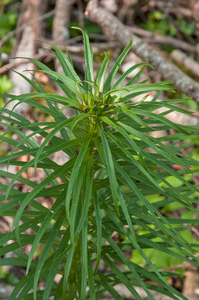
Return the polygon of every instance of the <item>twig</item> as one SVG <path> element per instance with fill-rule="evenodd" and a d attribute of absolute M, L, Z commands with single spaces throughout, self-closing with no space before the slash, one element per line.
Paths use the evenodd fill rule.
<path fill-rule="evenodd" d="M 20 65 L 29 63 L 29 60 L 27 59 L 22 59 L 18 61 L 16 61 L 16 60 L 9 63 L 0 68 L 0 74 L 6 73 L 9 70 L 15 68 Z M 41 52 L 43 53 L 39 53 L 33 56 L 33 59 L 39 60 L 39 61 L 45 58 L 48 58 L 48 60 L 51 60 L 55 58 L 55 55 L 53 53 L 45 52 Z M 83 58 L 72 55 L 71 56 L 72 61 L 80 63 L 84 63 L 84 59 Z"/>
<path fill-rule="evenodd" d="M 158 4 L 159 8 L 161 7 L 162 10 L 168 9 L 170 12 L 178 17 L 183 17 L 192 19 L 193 18 L 193 14 L 191 10 L 187 8 L 180 6 L 179 6 L 174 2 L 176 1 L 158 1 Z M 156 2 L 157 4 L 157 1 L 152 0 L 152 1 L 149 2 L 148 6 L 154 9 L 154 7 L 157 7 Z"/>
<path fill-rule="evenodd" d="M 91 43 L 91 46 L 93 50 L 94 55 L 95 54 L 105 50 L 110 49 L 120 48 L 120 43 L 113 41 L 114 42 L 100 43 Z M 59 44 L 59 48 L 64 51 L 65 49 L 65 48 L 70 52 L 75 53 L 79 53 L 84 52 L 84 45 L 82 45 L 76 44 L 76 45 L 69 46 L 71 45 L 66 45 L 64 48 L 63 44 L 61 47 Z M 45 48 L 46 49 L 52 49 L 54 48 L 50 45 L 46 45 L 44 42 L 43 45 Z"/>
<path fill-rule="evenodd" d="M 1 39 L 0 43 L 0 47 L 2 47 L 3 44 L 12 36 L 18 33 L 23 31 L 27 26 L 32 25 L 36 23 L 46 19 L 47 18 L 55 14 L 56 9 L 54 9 L 49 12 L 35 19 L 28 23 L 24 24 L 21 26 L 10 32 L 5 36 Z"/>
<path fill-rule="evenodd" d="M 33 20 L 32 21 L 22 25 L 23 26 L 21 26 L 10 32 L 0 40 L 0 46 L 1 48 L 3 44 L 12 36 L 23 31 L 27 26 L 32 25 L 38 22 L 40 22 L 48 18 L 49 17 L 54 15 L 56 11 L 56 9 L 54 9 L 41 16 Z M 75 3 L 77 1 L 75 0 L 71 0 L 69 4 L 71 5 Z"/>
<path fill-rule="evenodd" d="M 167 17 L 171 23 L 176 29 L 180 35 L 184 38 L 190 43 L 194 45 L 196 44 L 196 42 L 192 36 L 187 34 L 187 33 L 180 28 L 180 27 L 175 21 L 173 17 L 169 12 L 168 10 Z M 163 14 L 164 13 L 164 9 L 163 11 L 159 6 L 157 1 L 157 5 L 160 10 L 162 10 Z"/>
<path fill-rule="evenodd" d="M 190 57 L 186 55 L 187 54 L 181 51 L 176 49 L 177 50 L 172 51 L 170 55 L 170 56 L 174 62 L 183 66 L 194 75 L 198 77 L 199 77 L 199 63 Z"/>
<path fill-rule="evenodd" d="M 135 34 L 141 36 L 145 38 L 145 41 L 151 44 L 154 43 L 162 44 L 166 45 L 165 44 L 169 45 L 173 47 L 182 49 L 184 51 L 188 52 L 195 53 L 199 54 L 198 51 L 198 47 L 192 45 L 188 43 L 175 38 L 170 37 L 161 35 L 160 34 L 156 34 L 150 31 L 149 31 L 133 26 L 129 27 L 127 27 L 129 31 L 130 31 Z"/>
<path fill-rule="evenodd" d="M 77 0 L 77 4 L 79 12 L 79 16 L 78 17 L 79 21 L 79 25 L 83 30 L 84 28 L 84 16 L 83 9 L 82 0 Z"/>
<path fill-rule="evenodd" d="M 86 10 L 86 14 L 91 20 L 95 22 L 100 26 L 101 26 L 105 34 L 112 36 L 116 40 L 120 42 L 124 48 L 129 42 L 132 38 L 132 45 L 131 50 L 137 55 L 145 61 L 151 64 L 165 79 L 174 81 L 174 86 L 180 91 L 188 96 L 193 97 L 194 100 L 199 103 L 199 84 L 184 73 L 177 67 L 172 63 L 164 58 L 155 50 L 151 46 L 135 35 L 130 32 L 125 25 L 122 24 L 116 17 L 106 10 L 98 6 L 96 0 L 91 0 L 88 4 Z"/>
<path fill-rule="evenodd" d="M 120 46 L 121 45 L 117 42 L 110 42 L 108 43 L 91 43 L 91 45 L 93 49 L 93 53 L 95 54 L 108 49 L 113 49 L 117 47 L 118 49 Z M 26 62 L 23 58 L 22 60 L 15 62 L 17 61 L 13 61 L 7 64 L 0 68 L 0 74 L 6 73 L 9 70 L 7 69 L 12 69 L 22 64 L 25 64 Z M 72 45 L 74 46 L 69 46 L 63 47 L 65 46 L 59 46 L 60 49 L 64 51 L 65 51 L 65 47 L 69 52 L 76 53 L 80 53 L 84 51 L 84 46 L 80 45 Z M 54 54 L 50 53 L 46 51 L 45 52 L 41 51 L 40 53 L 36 54 L 33 58 L 37 60 L 41 60 L 46 57 L 50 58 L 50 60 L 55 58 Z M 78 62 L 80 61 L 83 62 L 85 61 L 76 56 L 71 56 L 72 60 Z M 48 44 L 48 48 L 44 42 L 43 46 L 48 49 L 53 49 L 53 47 L 49 45 Z"/>
<path fill-rule="evenodd" d="M 0 286 L 0 298 L 6 299 L 4 298 L 10 298 L 11 295 L 14 288 L 15 287 L 7 284 L 5 284 L 1 283 Z"/>

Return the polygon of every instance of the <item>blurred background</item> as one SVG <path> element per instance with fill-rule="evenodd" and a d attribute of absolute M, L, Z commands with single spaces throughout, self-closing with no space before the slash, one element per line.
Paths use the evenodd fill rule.
<path fill-rule="evenodd" d="M 67 50 L 70 54 L 73 63 L 77 73 L 82 79 L 84 74 L 84 65 L 82 36 L 80 31 L 74 30 L 72 26 L 78 26 L 85 30 L 89 35 L 94 54 L 94 63 L 95 71 L 102 61 L 105 50 L 111 59 L 108 72 L 118 56 L 124 48 L 118 40 L 112 36 L 111 32 L 107 33 L 84 13 L 90 0 L 0 0 L 0 94 L 5 93 L 20 94 L 32 92 L 31 87 L 18 73 L 24 73 L 31 80 L 37 80 L 43 85 L 47 92 L 61 94 L 61 92 L 46 74 L 39 73 L 30 61 L 21 57 L 33 58 L 42 62 L 58 72 L 62 71 L 49 43 L 57 44 L 63 51 Z M 100 0 L 97 4 L 116 16 L 119 21 L 125 25 L 127 30 L 141 39 L 146 45 L 150 45 L 147 55 L 154 55 L 152 49 L 158 54 L 156 58 L 160 57 L 176 66 L 182 71 L 180 80 L 187 75 L 193 79 L 197 88 L 199 81 L 199 1 L 193 0 Z M 168 278 L 169 283 L 182 292 L 193 297 L 189 299 L 199 299 L 199 271 L 197 267 L 163 254 L 159 255 L 158 250 L 153 251 L 146 249 L 145 253 L 149 256 L 158 269 L 165 270 L 178 270 L 182 276 Z M 25 273 L 26 269 L 2 266 L 0 270 L 0 299 L 8 299 L 11 289 Z M 185 116 L 179 113 L 174 113 L 167 115 L 170 120 L 186 125 L 199 126 L 199 98 L 192 98 L 183 105 L 194 113 Z M 17 106 L 17 112 L 32 122 L 51 120 L 49 116 L 45 115 L 35 108 L 30 109 L 28 105 Z M 179 204 L 166 205 L 161 211 L 164 215 L 179 218 L 197 218 L 192 212 L 188 212 Z M 193 225 L 187 224 L 187 229 L 182 236 L 191 243 L 199 243 L 199 228 Z M 140 80 L 144 80 L 148 78 L 150 82 L 158 82 L 164 79 L 163 74 L 156 69 L 146 68 Z M 123 73 L 130 67 L 142 61 L 141 57 L 137 56 L 134 52 L 129 52 L 119 72 Z M 0 233 L 10 232 L 13 221 L 11 217 L 0 217 Z M 189 146 L 183 149 L 183 153 L 199 160 L 199 140 L 195 146 Z M 29 170 L 21 175 L 36 182 L 43 180 L 45 174 Z M 178 99 L 188 97 L 183 91 L 177 89 L 175 94 L 162 93 L 161 100 L 174 98 Z M 0 157 L 9 154 L 12 150 L 11 146 L 0 141 Z M 139 254 L 128 251 L 126 255 L 138 264 L 143 264 L 144 260 Z M 53 199 L 42 197 L 41 203 L 50 208 Z M 61 165 L 65 159 L 61 154 L 52 158 Z M 188 180 L 199 185 L 199 175 L 194 175 Z M 172 176 L 169 180 L 177 187 L 182 183 Z M 35 255 L 35 259 L 39 259 L 43 249 L 41 245 Z M 154 202 L 161 200 L 159 194 L 151 200 L 149 196 L 148 201 Z M 73 110 L 65 109 L 65 114 L 69 117 L 73 115 Z M 17 183 L 15 187 L 25 192 L 26 187 Z M 0 107 L 4 106 L 6 99 L 0 97 Z M 101 272 L 109 272 L 104 265 L 100 265 Z M 128 291 L 124 291 L 124 298 L 131 299 Z M 115 240 L 119 241 L 124 238 L 116 233 Z M 0 124 L 0 135 L 6 129 Z M 0 182 L 5 185 L 7 178 L 1 178 Z M 162 136 L 174 132 L 161 132 Z M 192 196 L 199 200 L 198 193 Z M 13 166 L 12 172 L 14 173 L 18 170 Z M 45 105 L 45 101 L 40 98 L 41 103 Z M 29 156 L 25 156 L 24 161 L 28 160 Z M 172 166 L 178 170 L 180 166 Z M 129 78 L 137 74 L 130 74 Z M 139 73 L 139 68 L 134 71 Z M 13 105 L 6 108 L 12 109 Z M 13 134 L 12 139 L 17 138 Z"/>

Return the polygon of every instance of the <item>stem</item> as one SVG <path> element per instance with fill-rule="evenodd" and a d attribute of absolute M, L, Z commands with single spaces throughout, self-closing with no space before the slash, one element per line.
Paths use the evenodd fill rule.
<path fill-rule="evenodd" d="M 81 265 L 81 251 L 80 240 L 80 236 L 78 236 L 75 246 L 75 250 L 74 255 L 72 261 L 70 273 L 69 282 L 69 297 L 65 300 L 77 299 L 78 283 L 78 273 L 82 266 Z"/>

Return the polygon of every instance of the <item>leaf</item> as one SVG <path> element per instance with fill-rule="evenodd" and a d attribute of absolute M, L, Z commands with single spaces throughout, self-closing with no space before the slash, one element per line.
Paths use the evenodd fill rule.
<path fill-rule="evenodd" d="M 102 274 L 98 274 L 99 279 L 102 285 L 104 286 L 105 290 L 106 290 L 115 298 L 113 299 L 122 300 L 125 298 L 122 298 L 119 294 L 106 279 L 107 278 L 103 278 L 106 277 Z"/>
<path fill-rule="evenodd" d="M 161 85 L 156 83 L 154 84 L 146 84 L 138 83 L 140 84 L 135 84 L 128 86 L 122 87 L 124 88 L 111 89 L 104 95 L 108 96 L 110 94 L 111 96 L 116 98 L 117 99 L 122 98 L 124 102 L 132 99 L 136 93 L 142 94 L 143 93 L 148 93 L 146 92 L 161 90 L 161 91 L 165 90 L 167 91 L 174 92 L 173 87 L 161 84 Z"/>
<path fill-rule="evenodd" d="M 32 245 L 30 253 L 28 259 L 27 266 L 26 270 L 27 269 L 26 273 L 28 273 L 32 259 L 33 259 L 34 253 L 39 243 L 49 224 L 54 217 L 60 207 L 60 206 L 65 199 L 66 190 L 64 190 L 57 199 L 55 203 L 53 204 L 52 208 L 48 212 L 43 220 L 43 221 L 40 228 L 39 229 Z"/>
<path fill-rule="evenodd" d="M 80 28 L 76 27 L 71 27 L 74 29 L 81 30 L 83 35 L 84 42 L 84 46 L 85 64 L 85 74 L 86 76 L 85 80 L 89 80 L 94 82 L 93 64 L 93 52 L 89 42 L 89 38 L 87 34 Z"/>
<path fill-rule="evenodd" d="M 106 211 L 109 215 L 110 217 L 116 225 L 120 224 L 119 227 L 125 235 L 126 236 L 127 236 L 129 240 L 135 248 L 142 256 L 152 269 L 162 281 L 162 285 L 164 283 L 167 287 L 167 283 L 166 282 L 160 273 L 149 259 L 143 251 L 138 244 L 136 244 L 131 235 L 126 228 L 122 223 L 118 217 L 112 211 L 105 203 L 100 204 L 105 208 L 106 206 Z"/>
<path fill-rule="evenodd" d="M 88 258 L 88 275 L 89 275 L 88 279 L 89 291 L 90 295 L 90 299 L 95 300 L 96 300 L 96 294 L 95 285 L 93 273 L 91 260 L 89 255 Z"/>
<path fill-rule="evenodd" d="M 135 277 L 139 285 L 142 287 L 149 297 L 149 298 L 154 300 L 153 296 L 151 294 L 140 277 L 131 263 L 124 254 L 121 250 L 113 240 L 110 236 L 109 237 L 105 230 L 103 230 L 103 234 L 106 238 L 106 239 L 110 244 L 116 252 L 121 259 L 125 266 L 127 266 Z"/>
<path fill-rule="evenodd" d="M 104 133 L 103 128 L 101 124 L 99 124 L 98 128 L 102 140 L 103 148 L 105 149 L 100 149 L 104 152 L 102 154 L 101 152 L 101 157 L 104 156 L 106 162 L 107 170 L 108 172 L 110 185 L 114 203 L 117 214 L 119 215 L 118 201 L 117 197 L 118 198 L 117 192 L 118 184 L 116 178 L 112 156 L 107 140 Z M 99 142 L 98 144 L 98 152 L 99 150 Z"/>
<path fill-rule="evenodd" d="M 79 170 L 80 167 L 83 161 L 84 158 L 85 160 L 85 155 L 88 156 L 88 152 L 87 149 L 91 140 L 92 136 L 92 134 L 88 133 L 90 134 L 87 134 L 82 145 L 76 160 L 71 174 L 69 183 L 66 196 L 66 214 L 70 225 L 71 225 L 70 208 L 71 195 L 76 181 Z"/>
<path fill-rule="evenodd" d="M 18 57 L 16 58 L 21 58 L 30 60 L 32 62 L 42 70 L 36 70 L 38 71 L 45 72 L 43 73 L 48 72 L 49 75 L 58 85 L 65 93 L 69 98 L 76 100 L 76 97 L 70 90 L 62 81 L 58 80 L 57 79 L 51 72 L 54 72 L 44 64 L 39 61 L 35 60 L 36 59 L 22 57 Z M 72 82 L 71 79 L 70 82 Z M 68 78 L 70 79 L 69 76 Z M 57 74 L 59 74 L 58 72 Z M 63 75 L 62 73 L 61 75 Z"/>
<path fill-rule="evenodd" d="M 85 114 L 83 113 L 79 115 L 74 118 L 69 128 L 69 136 L 72 136 L 72 133 L 73 129 L 77 123 L 84 119 L 89 117 L 88 114 Z"/>
<path fill-rule="evenodd" d="M 132 44 L 132 40 L 131 39 L 129 43 L 126 47 L 116 61 L 109 74 L 105 82 L 103 91 L 104 95 L 108 91 L 115 76 L 122 62 L 127 54 L 131 48 Z"/>
<path fill-rule="evenodd" d="M 106 51 L 104 54 L 105 56 L 100 70 L 98 74 L 97 73 L 96 82 L 97 86 L 98 84 L 99 90 L 102 94 L 103 92 L 104 82 L 107 66 L 108 66 L 109 58 L 106 53 Z"/>
<path fill-rule="evenodd" d="M 107 131 L 107 133 L 115 142 L 130 158 L 133 162 L 144 174 L 156 187 L 164 193 L 164 191 L 150 175 L 145 169 L 142 165 L 139 164 L 133 156 L 133 155 L 130 154 L 128 150 L 126 150 L 124 146 L 112 135 Z M 141 154 L 141 150 L 126 132 L 125 130 L 116 124 L 106 117 L 101 117 L 102 120 L 109 125 L 120 132 L 127 140 L 132 147 L 136 152 Z"/>
<path fill-rule="evenodd" d="M 47 44 L 51 45 L 56 51 L 57 52 L 56 55 L 64 72 L 66 76 L 68 76 L 75 81 L 80 81 L 80 79 L 76 72 L 71 64 L 71 62 L 67 59 L 65 55 L 61 49 L 55 45 L 51 43 L 45 42 Z M 41 40 L 40 42 L 42 42 Z"/>
<path fill-rule="evenodd" d="M 101 238 L 102 240 L 102 230 L 101 223 L 100 208 L 99 201 L 97 196 L 97 192 L 94 184 L 93 187 L 93 199 L 95 212 L 96 216 L 97 234 L 97 256 L 95 264 L 95 269 L 94 267 L 93 276 L 97 270 L 100 261 L 101 255 L 101 251 L 102 243 Z"/>
<path fill-rule="evenodd" d="M 71 160 L 67 162 L 53 173 L 46 178 L 39 184 L 27 195 L 17 212 L 13 224 L 13 228 L 15 227 L 16 238 L 20 246 L 21 246 L 21 244 L 19 234 L 19 223 L 22 213 L 25 208 L 29 203 L 37 194 L 40 191 L 48 184 L 52 182 L 52 180 L 59 176 L 61 174 L 68 169 L 73 165 L 73 160 Z"/>
<path fill-rule="evenodd" d="M 85 157 L 79 169 L 78 174 L 78 179 L 75 184 L 73 194 L 71 210 L 71 228 L 70 230 L 71 242 L 74 248 L 75 248 L 74 236 L 75 234 L 75 225 L 77 221 L 79 224 L 79 221 L 78 206 L 82 205 L 80 200 L 81 192 L 84 191 L 85 191 L 87 182 L 85 180 L 85 175 L 87 168 L 87 157 Z"/>
<path fill-rule="evenodd" d="M 142 300 L 142 299 L 135 289 L 126 277 L 116 266 L 108 257 L 105 253 L 102 252 L 102 258 L 103 260 L 106 264 L 118 278 L 122 284 L 123 283 L 125 285 L 136 299 L 137 300 Z"/>
<path fill-rule="evenodd" d="M 123 81 L 125 80 L 127 76 L 137 68 L 139 68 L 141 66 L 148 66 L 152 68 L 153 68 L 150 64 L 146 63 L 140 63 L 138 64 L 137 64 L 131 67 L 126 71 L 125 71 L 122 75 L 116 82 L 112 87 L 112 89 L 118 88 Z M 133 83 L 129 83 L 131 82 L 129 81 L 127 85 L 128 85 Z M 137 79 L 136 77 L 136 79 L 135 82 Z"/>
<path fill-rule="evenodd" d="M 66 290 L 68 279 L 69 274 L 71 266 L 74 253 L 74 251 L 73 247 L 71 247 L 68 252 L 68 254 L 65 266 L 64 276 L 62 288 L 62 296 L 63 300 L 65 298 Z"/>
<path fill-rule="evenodd" d="M 37 300 L 36 294 L 37 290 L 37 284 L 40 277 L 41 271 L 43 266 L 55 240 L 55 239 L 57 236 L 61 226 L 63 225 L 63 222 L 65 218 L 65 212 L 63 208 L 55 224 L 54 225 L 52 230 L 50 234 L 47 242 L 45 246 L 39 261 L 35 272 L 34 278 L 33 291 L 34 299 Z"/>
<path fill-rule="evenodd" d="M 42 144 L 39 148 L 35 156 L 34 163 L 34 168 L 36 172 L 37 164 L 37 163 L 42 152 L 43 152 L 44 148 L 48 142 L 50 142 L 53 137 L 54 137 L 57 132 L 58 132 L 63 128 L 70 124 L 72 120 L 70 119 L 68 119 L 64 121 L 57 125 L 47 136 Z"/>
<path fill-rule="evenodd" d="M 88 254 L 87 239 L 88 233 L 87 229 L 88 231 L 87 225 L 87 221 L 86 219 L 82 228 L 81 243 L 82 260 L 83 269 L 82 272 L 85 273 L 86 277 L 88 277 Z"/>
<path fill-rule="evenodd" d="M 151 128 L 149 126 L 138 117 L 137 116 L 135 113 L 125 107 L 121 106 L 121 110 L 128 116 L 132 118 L 135 122 L 142 126 L 147 127 Z"/>

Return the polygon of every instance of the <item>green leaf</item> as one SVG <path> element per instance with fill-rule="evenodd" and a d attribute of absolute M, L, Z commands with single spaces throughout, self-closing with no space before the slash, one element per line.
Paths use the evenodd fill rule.
<path fill-rule="evenodd" d="M 116 82 L 112 87 L 112 89 L 114 89 L 120 86 L 121 83 L 125 80 L 127 76 L 137 68 L 139 68 L 141 66 L 148 66 L 152 68 L 153 68 L 150 64 L 146 63 L 140 63 L 138 64 L 137 64 L 131 67 L 126 71 L 123 74 Z M 135 83 L 136 79 L 137 81 L 137 75 L 133 78 Z M 127 85 L 126 86 L 133 83 L 133 82 L 129 81 Z M 138 77 L 141 75 L 139 71 L 138 73 L 139 74 Z M 143 73 L 144 68 L 141 69 L 143 69 L 142 71 Z"/>
<path fill-rule="evenodd" d="M 84 271 L 81 272 L 85 272 L 87 278 L 88 276 L 88 255 L 87 238 L 88 233 L 87 229 L 88 231 L 87 224 L 87 219 L 84 223 L 83 227 L 82 227 L 81 244 L 82 259 L 83 269 Z"/>
<path fill-rule="evenodd" d="M 50 68 L 49 68 L 44 64 L 39 61 L 35 60 L 36 59 L 22 57 L 18 57 L 16 58 L 21 58 L 30 60 L 32 62 L 41 69 L 40 71 L 43 72 L 41 71 L 46 72 L 48 72 L 49 75 L 58 85 L 65 93 L 69 98 L 76 100 L 76 98 L 75 96 L 70 90 L 67 86 L 67 85 L 62 82 L 63 81 L 57 80 L 57 77 L 50 73 L 53 72 Z M 68 77 L 71 83 L 72 83 L 72 80 Z M 36 70 L 38 71 L 40 70 Z M 57 74 L 59 74 L 58 72 Z"/>
<path fill-rule="evenodd" d="M 70 208 L 71 197 L 73 189 L 74 186 L 78 175 L 79 169 L 83 161 L 88 155 L 88 150 L 87 150 L 90 143 L 91 142 L 92 134 L 88 133 L 90 134 L 87 134 L 82 145 L 76 160 L 71 174 L 69 183 L 66 196 L 66 214 L 70 225 L 71 225 Z M 73 229 L 74 231 L 74 228 Z"/>
<path fill-rule="evenodd" d="M 88 275 L 89 275 L 88 279 L 89 291 L 90 295 L 90 299 L 95 300 L 96 300 L 96 294 L 95 285 L 93 273 L 91 259 L 89 255 L 88 256 Z"/>
<path fill-rule="evenodd" d="M 61 213 L 58 218 L 55 224 L 54 225 L 47 242 L 45 246 L 40 259 L 37 266 L 34 277 L 34 282 L 33 289 L 34 299 L 36 300 L 37 284 L 40 277 L 41 271 L 43 266 L 55 240 L 55 238 L 56 238 L 61 226 L 62 226 L 66 215 L 64 209 L 62 209 Z"/>
<path fill-rule="evenodd" d="M 105 52 L 104 54 L 105 56 L 103 61 L 102 64 L 101 68 L 98 74 L 97 73 L 96 81 L 97 86 L 98 84 L 99 90 L 102 94 L 103 92 L 104 82 L 107 66 L 108 66 L 109 58 Z"/>
<path fill-rule="evenodd" d="M 40 228 L 35 237 L 28 259 L 27 266 L 27 271 L 25 272 L 28 272 L 32 260 L 34 255 L 34 253 L 42 237 L 50 223 L 53 218 L 60 207 L 60 206 L 65 199 L 66 190 L 64 190 L 57 199 L 55 203 L 53 204 L 52 208 L 48 212 L 43 220 L 43 221 Z"/>
<path fill-rule="evenodd" d="M 108 143 L 108 142 L 105 136 L 102 125 L 100 123 L 98 127 L 102 141 L 103 147 L 105 149 L 100 149 L 104 152 L 101 153 L 101 157 L 104 156 L 106 163 L 108 173 L 109 177 L 110 187 L 111 185 L 111 190 L 116 211 L 119 216 L 118 199 L 117 191 L 118 185 L 116 178 L 112 156 Z M 99 146 L 99 142 L 97 145 L 98 147 L 98 151 L 100 150 Z"/>
<path fill-rule="evenodd" d="M 149 297 L 149 298 L 154 300 L 153 296 L 151 294 L 140 277 L 131 263 L 126 257 L 119 247 L 117 245 L 110 236 L 109 237 L 105 230 L 103 230 L 103 234 L 106 238 L 106 239 L 110 244 L 116 252 L 123 262 L 125 266 L 127 266 L 135 277 L 138 283 L 145 291 Z"/>
<path fill-rule="evenodd" d="M 64 276 L 62 288 L 62 296 L 63 300 L 65 298 L 66 290 L 68 279 L 69 274 L 71 266 L 74 253 L 74 251 L 73 247 L 71 247 L 68 252 L 68 254 L 65 266 Z"/>
<path fill-rule="evenodd" d="M 107 91 L 108 91 L 115 76 L 122 62 L 127 54 L 131 48 L 132 44 L 132 43 L 131 39 L 129 43 L 126 47 L 116 61 L 109 74 L 104 85 L 103 93 L 107 93 Z"/>
<path fill-rule="evenodd" d="M 88 118 L 88 115 L 83 113 L 79 115 L 74 118 L 69 128 L 69 136 L 72 136 L 72 133 L 73 129 L 78 122 L 81 122 L 79 121 L 86 119 L 84 118 Z"/>
<path fill-rule="evenodd" d="M 84 46 L 85 64 L 85 73 L 86 77 L 85 80 L 89 80 L 94 82 L 93 64 L 93 52 L 89 42 L 89 38 L 87 34 L 80 28 L 76 27 L 71 27 L 74 29 L 81 30 L 83 35 L 84 42 Z"/>
<path fill-rule="evenodd" d="M 119 300 L 123 300 L 125 298 L 122 298 L 119 294 L 111 285 L 106 279 L 104 275 L 102 274 L 98 274 L 99 279 L 101 283 L 104 287 L 114 298 L 115 299 Z"/>
<path fill-rule="evenodd" d="M 19 223 L 22 213 L 25 208 L 29 203 L 37 194 L 40 191 L 48 184 L 52 182 L 52 180 L 56 178 L 65 171 L 69 169 L 73 164 L 73 160 L 71 160 L 67 162 L 57 170 L 45 179 L 39 184 L 27 195 L 17 212 L 13 224 L 13 229 L 15 226 L 16 238 L 17 240 L 20 246 L 21 246 L 21 244 L 19 234 Z"/>
<path fill-rule="evenodd" d="M 97 270 L 100 260 L 101 256 L 102 238 L 101 218 L 100 213 L 100 208 L 99 201 L 97 196 L 97 192 L 94 184 L 93 189 L 93 199 L 95 212 L 96 216 L 97 234 L 97 255 L 95 267 L 93 273 L 94 275 Z"/>
<path fill-rule="evenodd" d="M 47 44 L 51 45 L 56 51 L 57 52 L 56 55 L 64 72 L 66 76 L 68 76 L 75 81 L 80 81 L 80 79 L 76 72 L 71 64 L 71 62 L 67 59 L 65 55 L 61 49 L 55 45 L 51 43 L 45 42 Z"/>
<path fill-rule="evenodd" d="M 133 156 L 133 155 L 130 154 L 128 150 L 126 150 L 124 146 L 112 135 L 107 131 L 107 133 L 114 141 L 129 157 L 133 162 L 145 175 L 156 187 L 164 193 L 164 191 L 150 175 L 145 169 L 142 165 L 139 164 Z M 116 124 L 106 117 L 101 117 L 102 120 L 112 127 L 120 132 L 127 140 L 132 147 L 137 153 L 138 154 L 140 153 L 141 155 L 141 150 L 126 132 L 125 130 Z"/>

